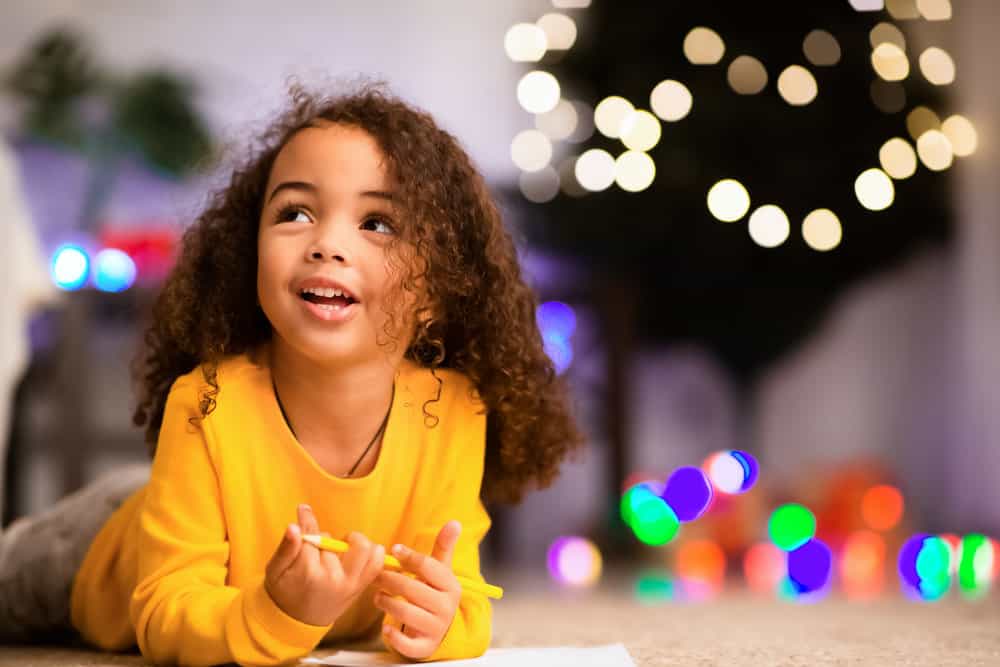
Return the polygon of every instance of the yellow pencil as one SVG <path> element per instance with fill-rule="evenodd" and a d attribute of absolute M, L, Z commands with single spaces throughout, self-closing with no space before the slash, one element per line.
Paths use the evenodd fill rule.
<path fill-rule="evenodd" d="M 497 586 L 467 578 L 456 574 L 457 579 L 464 590 L 483 594 L 490 598 L 499 599 L 503 598 L 503 589 Z M 304 534 L 302 539 L 322 549 L 338 553 L 346 553 L 350 547 L 347 543 L 333 538 L 312 534 Z M 384 563 L 387 568 L 400 571 L 404 569 L 399 560 L 390 555 L 385 555 Z"/>

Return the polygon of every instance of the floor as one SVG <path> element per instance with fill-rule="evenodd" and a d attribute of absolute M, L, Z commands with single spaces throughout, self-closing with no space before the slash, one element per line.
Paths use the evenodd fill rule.
<path fill-rule="evenodd" d="M 1000 665 L 1000 592 L 976 603 L 953 597 L 937 603 L 914 603 L 895 595 L 865 603 L 833 598 L 814 604 L 801 604 L 757 597 L 743 592 L 732 592 L 712 602 L 644 604 L 633 600 L 628 577 L 611 575 L 597 591 L 582 593 L 559 591 L 548 584 L 509 577 L 496 578 L 506 583 L 506 598 L 495 603 L 494 647 L 577 645 L 582 646 L 623 642 L 639 667 L 667 665 L 690 666 L 740 665 L 794 666 L 833 665 L 874 665 L 941 666 Z M 12 667 L 138 666 L 146 664 L 139 656 L 111 655 L 87 651 L 46 647 L 0 647 L 0 665 Z"/>

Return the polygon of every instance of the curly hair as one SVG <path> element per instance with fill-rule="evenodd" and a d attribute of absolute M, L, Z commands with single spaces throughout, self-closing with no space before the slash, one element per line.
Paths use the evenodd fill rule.
<path fill-rule="evenodd" d="M 529 488 L 546 488 L 556 479 L 561 461 L 581 446 L 584 439 L 569 411 L 568 390 L 545 352 L 535 317 L 538 298 L 522 278 L 515 247 L 486 184 L 457 140 L 435 123 L 431 116 L 386 93 L 381 83 L 365 83 L 350 93 L 334 96 L 315 95 L 294 81 L 289 87 L 290 107 L 251 142 L 250 156 L 234 168 L 228 184 L 212 193 L 204 210 L 184 233 L 179 258 L 155 303 L 142 350 L 133 367 L 141 393 L 132 421 L 146 428 L 146 440 L 154 456 L 167 396 L 175 379 L 201 365 L 210 390 L 201 397 L 200 411 L 204 418 L 214 409 L 218 386 L 216 372 L 223 357 L 244 353 L 271 338 L 272 328 L 256 299 L 257 235 L 266 184 L 278 152 L 300 130 L 330 122 L 361 128 L 373 137 L 384 154 L 407 219 L 404 235 L 420 261 L 402 267 L 399 287 L 415 295 L 420 284 L 423 298 L 417 302 L 413 336 L 404 356 L 430 369 L 449 368 L 466 374 L 487 411 L 486 457 L 482 496 L 489 501 L 519 503 Z"/>

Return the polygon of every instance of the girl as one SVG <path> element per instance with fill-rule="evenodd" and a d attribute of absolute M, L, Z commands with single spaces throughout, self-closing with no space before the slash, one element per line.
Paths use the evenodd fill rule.
<path fill-rule="evenodd" d="M 155 306 L 141 369 L 141 399 L 134 417 L 154 446 L 150 478 L 103 523 L 72 580 L 69 618 L 86 642 L 111 651 L 137 646 L 156 663 L 273 665 L 299 659 L 324 640 L 362 637 L 381 624 L 388 649 L 413 660 L 467 658 L 483 654 L 491 639 L 491 607 L 484 595 L 462 592 L 454 573 L 480 579 L 478 546 L 492 523 L 482 501 L 519 502 L 529 485 L 548 486 L 560 462 L 582 442 L 535 324 L 536 298 L 522 279 L 513 246 L 484 183 L 455 139 L 422 113 L 370 85 L 348 96 L 325 100 L 292 86 L 292 107 L 262 136 L 256 155 L 240 168 L 185 234 L 181 255 Z M 346 538 L 351 549 L 343 556 L 320 550 L 301 538 L 307 532 Z M 381 570 L 387 544 L 416 578 Z"/>

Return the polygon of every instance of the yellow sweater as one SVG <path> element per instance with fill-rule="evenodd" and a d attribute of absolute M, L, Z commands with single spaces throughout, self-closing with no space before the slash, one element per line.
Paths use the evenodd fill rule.
<path fill-rule="evenodd" d="M 150 480 L 112 515 L 93 542 L 74 581 L 71 602 L 72 623 L 86 640 L 106 650 L 123 650 L 138 644 L 143 656 L 157 663 L 271 665 L 298 660 L 324 640 L 372 635 L 383 623 L 400 624 L 374 607 L 371 588 L 332 626 L 312 626 L 288 616 L 273 602 L 263 586 L 264 571 L 299 503 L 310 503 L 322 529 L 341 539 L 353 529 L 388 547 L 399 542 L 429 554 L 439 530 L 448 520 L 458 519 L 463 527 L 452 562 L 455 572 L 481 580 L 478 548 L 492 522 L 479 499 L 485 456 L 485 410 L 471 395 L 469 378 L 452 370 L 435 371 L 442 382 L 440 401 L 427 404 L 428 412 L 441 418 L 433 428 L 425 424 L 422 406 L 436 395 L 438 383 L 429 370 L 405 359 L 397 373 L 395 394 L 376 467 L 366 477 L 345 479 L 327 474 L 295 439 L 285 422 L 273 393 L 269 369 L 244 355 L 220 363 L 215 410 L 200 420 L 199 394 L 208 387 L 199 368 L 177 379 L 169 393 Z M 477 657 L 487 649 L 491 638 L 491 605 L 484 595 L 464 593 L 453 623 L 437 651 L 428 660 Z"/>

